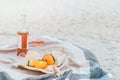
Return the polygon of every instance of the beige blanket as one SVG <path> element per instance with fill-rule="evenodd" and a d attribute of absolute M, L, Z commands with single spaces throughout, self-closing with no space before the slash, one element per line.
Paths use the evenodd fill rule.
<path fill-rule="evenodd" d="M 61 74 L 66 71 L 70 69 L 72 69 L 74 73 L 78 73 L 78 74 L 80 73 L 89 74 L 90 71 L 89 66 L 89 62 L 86 60 L 82 50 L 78 49 L 71 44 L 67 43 L 68 42 L 63 42 L 53 38 L 49 37 L 42 37 L 45 42 L 45 44 L 41 46 L 37 47 L 35 47 L 30 44 L 29 45 L 29 51 L 31 51 L 37 52 L 38 55 L 39 52 L 41 56 L 42 55 L 48 52 L 54 51 L 58 51 L 62 49 L 63 47 L 66 51 L 67 53 L 67 57 L 66 55 L 64 62 L 58 67 L 53 70 L 53 72 L 57 70 L 59 71 L 59 74 Z M 16 80 L 20 80 L 28 77 L 37 76 L 43 74 L 44 71 L 40 72 L 42 71 L 37 70 L 39 71 L 33 69 L 33 70 L 26 69 L 24 68 L 20 68 L 16 66 L 16 62 L 17 63 L 24 59 L 23 57 L 20 57 L 16 55 L 16 37 L 9 37 L 8 39 L 8 36 L 2 36 L 1 38 L 0 36 L 0 40 L 2 43 L 0 43 L 1 44 L 0 51 L 0 71 L 4 71 L 8 73 L 12 78 Z M 35 54 L 31 54 L 34 52 L 29 52 L 29 54 L 26 54 L 30 56 L 37 55 Z M 5 43 L 6 44 L 2 44 L 4 43 Z M 56 67 L 55 65 L 54 67 Z M 45 73 L 47 73 L 46 71 Z"/>

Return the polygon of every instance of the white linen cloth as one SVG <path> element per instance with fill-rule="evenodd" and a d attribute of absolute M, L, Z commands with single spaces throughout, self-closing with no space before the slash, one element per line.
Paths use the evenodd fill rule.
<path fill-rule="evenodd" d="M 44 54 L 51 51 L 61 50 L 63 47 L 67 51 L 68 55 L 67 55 L 65 60 L 62 65 L 58 67 L 60 71 L 60 74 L 62 74 L 66 71 L 70 70 L 71 68 L 73 71 L 73 73 L 80 74 L 89 74 L 90 72 L 89 66 L 89 61 L 85 59 L 84 52 L 79 48 L 78 48 L 67 42 L 62 41 L 51 37 L 42 37 L 42 40 L 45 40 L 45 44 L 41 46 L 37 47 L 33 47 L 30 43 L 29 46 L 29 50 L 31 50 L 39 52 L 40 54 Z M 37 76 L 42 74 L 41 72 L 37 71 L 33 71 L 22 68 L 19 68 L 14 65 L 16 63 L 20 61 L 23 57 L 21 57 L 17 56 L 16 51 L 17 46 L 16 45 L 17 41 L 16 43 L 16 37 L 4 36 L 0 36 L 0 71 L 4 71 L 7 72 L 10 76 L 12 78 L 16 80 L 21 80 L 26 78 L 29 77 Z M 7 44 L 2 44 L 5 43 Z"/>

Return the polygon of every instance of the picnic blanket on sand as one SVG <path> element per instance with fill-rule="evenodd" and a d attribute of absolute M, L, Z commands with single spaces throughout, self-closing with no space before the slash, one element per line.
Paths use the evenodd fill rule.
<path fill-rule="evenodd" d="M 34 71 L 22 68 L 17 67 L 16 68 L 15 63 L 19 62 L 22 58 L 22 57 L 17 56 L 16 53 L 16 45 L 12 44 L 4 48 L 0 48 L 0 80 L 109 80 L 109 77 L 107 73 L 102 70 L 99 66 L 99 64 L 95 56 L 89 50 L 82 48 L 77 45 L 75 45 L 65 41 L 51 37 L 44 37 L 45 43 L 44 45 L 38 47 L 34 47 L 29 44 L 29 50 L 33 50 L 42 54 L 55 50 L 62 50 L 60 49 L 64 48 L 68 54 L 67 55 L 65 58 L 65 59 L 61 66 L 58 67 L 59 71 L 59 75 L 57 75 L 53 73 L 49 73 L 45 74 L 39 71 Z M 5 39 L 7 43 L 7 44 L 12 42 L 12 41 L 10 41 L 4 37 L 0 37 L 0 41 Z M 17 41 L 13 41 L 15 44 L 16 42 Z M 9 38 L 11 39 L 13 38 Z M 4 40 L 3 42 L 5 42 Z M 2 46 L 1 44 L 0 46 Z M 15 38 L 13 39 L 14 40 Z M 10 48 L 11 47 L 13 48 Z"/>

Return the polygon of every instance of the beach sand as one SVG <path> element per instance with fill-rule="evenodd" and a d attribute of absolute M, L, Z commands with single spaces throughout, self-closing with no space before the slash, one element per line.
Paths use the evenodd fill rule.
<path fill-rule="evenodd" d="M 12 35 L 16 35 L 17 31 L 24 29 L 23 24 L 21 24 L 23 20 L 21 17 L 21 13 L 26 15 L 26 22 L 25 26 L 27 27 L 30 34 L 31 35 L 42 36 L 44 35 L 57 37 L 62 39 L 67 40 L 80 46 L 86 48 L 90 50 L 95 54 L 99 61 L 102 68 L 107 72 L 112 74 L 113 76 L 111 80 L 119 80 L 120 78 L 120 69 L 119 71 L 120 65 L 120 4 L 120 0 L 72 0 L 66 1 L 68 0 L 39 0 L 33 1 L 35 0 L 30 0 L 29 2 L 26 0 L 11 0 L 13 1 L 6 0 L 4 1 L 0 0 L 0 34 Z"/>

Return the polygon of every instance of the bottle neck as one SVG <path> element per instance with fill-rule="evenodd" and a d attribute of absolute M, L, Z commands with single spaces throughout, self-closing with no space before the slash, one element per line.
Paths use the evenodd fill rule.
<path fill-rule="evenodd" d="M 20 28 L 18 32 L 21 33 L 28 33 L 29 32 L 29 28 L 27 27 L 26 22 L 27 21 L 26 18 L 26 14 L 21 14 L 21 24 Z"/>

